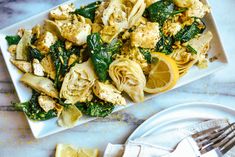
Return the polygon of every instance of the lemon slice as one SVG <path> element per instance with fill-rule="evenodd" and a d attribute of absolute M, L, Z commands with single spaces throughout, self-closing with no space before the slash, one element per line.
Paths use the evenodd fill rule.
<path fill-rule="evenodd" d="M 177 65 L 173 59 L 163 53 L 153 52 L 152 55 L 152 60 L 151 70 L 147 78 L 147 82 L 144 91 L 148 93 L 158 93 L 166 91 L 174 87 L 177 82 L 179 78 L 179 69 L 178 71 Z"/>
<path fill-rule="evenodd" d="M 77 157 L 77 149 L 70 145 L 64 144 L 57 144 L 56 149 L 55 157 Z"/>

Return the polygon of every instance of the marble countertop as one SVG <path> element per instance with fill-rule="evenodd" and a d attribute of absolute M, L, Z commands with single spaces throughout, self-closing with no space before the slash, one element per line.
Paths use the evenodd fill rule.
<path fill-rule="evenodd" d="M 234 7 L 235 5 L 235 0 L 218 1 L 220 0 L 209 0 L 214 13 L 223 44 L 228 56 L 230 63 L 225 69 L 202 79 L 180 88 L 158 96 L 141 104 L 136 105 L 103 119 L 98 119 L 87 124 L 40 139 L 35 139 L 32 135 L 29 126 L 23 113 L 15 111 L 11 106 L 11 102 L 17 102 L 18 100 L 9 75 L 1 55 L 0 56 L 0 127 L 0 157 L 7 157 L 11 156 L 20 157 L 45 157 L 54 156 L 55 147 L 57 143 L 66 143 L 81 147 L 91 147 L 99 148 L 102 154 L 104 149 L 109 142 L 114 143 L 124 143 L 128 136 L 145 120 L 152 115 L 166 108 L 177 104 L 195 101 L 204 101 L 223 104 L 235 108 L 235 74 L 234 70 L 235 64 L 235 17 L 234 19 L 235 11 Z M 0 0 L 0 14 L 1 20 L 0 25 L 0 29 L 20 21 L 63 2 L 62 0 L 53 0 L 49 1 L 45 0 Z"/>

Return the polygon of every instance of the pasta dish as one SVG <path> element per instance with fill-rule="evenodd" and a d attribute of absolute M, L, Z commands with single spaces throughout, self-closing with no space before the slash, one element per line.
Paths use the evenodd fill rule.
<path fill-rule="evenodd" d="M 47 19 L 45 19 L 43 24 L 34 26 L 32 29 L 19 29 L 16 35 L 5 36 L 9 46 L 8 50 L 11 55 L 11 63 L 17 67 L 23 74 L 20 81 L 27 86 L 32 89 L 32 96 L 30 100 L 26 102 L 14 104 L 16 108 L 25 112 L 29 119 L 37 121 L 47 120 L 56 117 L 58 118 L 58 125 L 65 127 L 73 127 L 80 118 L 84 115 L 95 117 L 104 117 L 110 114 L 114 110 L 115 106 L 127 104 L 126 99 L 128 97 L 134 102 L 138 103 L 144 101 L 145 97 L 145 93 L 154 94 L 164 92 L 173 88 L 177 83 L 180 78 L 187 74 L 191 67 L 206 68 L 208 64 L 208 53 L 213 35 L 206 27 L 203 18 L 206 14 L 210 12 L 210 7 L 198 0 L 107 0 L 103 1 L 98 1 L 76 9 L 75 4 L 64 4 L 55 9 L 51 10 Z"/>

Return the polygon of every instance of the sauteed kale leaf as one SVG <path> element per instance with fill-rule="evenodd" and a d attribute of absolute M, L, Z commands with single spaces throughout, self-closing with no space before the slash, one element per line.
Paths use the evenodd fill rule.
<path fill-rule="evenodd" d="M 150 50 L 148 49 L 143 48 L 139 48 L 140 51 L 144 57 L 147 62 L 147 63 L 151 63 L 151 58 L 152 60 Z"/>
<path fill-rule="evenodd" d="M 71 52 L 66 50 L 65 47 L 65 45 L 63 41 L 57 41 L 55 44 L 50 47 L 50 51 L 52 59 L 53 60 L 56 71 L 56 74 L 54 84 L 57 89 L 60 89 L 62 84 L 62 78 L 64 77 L 68 70 L 68 60 L 71 54 Z"/>
<path fill-rule="evenodd" d="M 167 55 L 171 54 L 173 50 L 172 46 L 174 42 L 174 41 L 173 37 L 169 36 L 165 36 L 162 32 L 161 35 L 162 33 L 161 37 L 162 36 L 160 40 L 158 42 L 156 46 L 155 51 L 165 53 Z"/>
<path fill-rule="evenodd" d="M 90 116 L 95 117 L 105 117 L 109 115 L 114 109 L 114 105 L 111 103 L 105 102 L 101 100 L 93 100 L 93 101 L 85 103 L 76 103 L 77 108 L 83 113 Z"/>
<path fill-rule="evenodd" d="M 40 121 L 48 120 L 49 119 L 53 118 L 57 116 L 57 111 L 55 109 L 49 110 L 51 111 L 46 112 L 42 109 L 38 103 L 38 98 L 40 95 L 41 94 L 33 90 L 33 94 L 31 98 L 28 102 L 20 103 L 16 103 L 13 105 L 17 108 L 16 109 L 23 111 L 27 115 L 29 119 Z"/>
<path fill-rule="evenodd" d="M 74 14 L 78 14 L 86 18 L 88 18 L 92 20 L 93 22 L 95 18 L 95 12 L 97 8 L 98 8 L 101 3 L 101 1 L 97 1 L 97 2 L 92 3 L 88 5 L 75 10 L 73 13 Z"/>
<path fill-rule="evenodd" d="M 105 81 L 108 79 L 108 73 L 109 65 L 112 63 L 113 59 L 113 55 L 119 52 L 121 45 L 122 47 L 122 42 L 118 40 L 114 39 L 110 44 L 106 44 L 102 42 L 101 36 L 97 33 L 95 33 L 93 34 L 88 36 L 87 41 L 88 47 L 90 54 L 92 62 L 93 62 L 96 73 L 98 76 L 100 81 L 104 82 Z"/>
<path fill-rule="evenodd" d="M 28 47 L 29 53 L 29 58 L 32 62 L 33 59 L 38 59 L 40 61 L 44 58 L 44 54 L 43 56 L 40 51 L 38 49 L 34 48 L 31 46 Z"/>
<path fill-rule="evenodd" d="M 7 41 L 9 46 L 13 45 L 17 45 L 19 42 L 21 38 L 19 35 L 14 35 L 16 36 L 6 36 L 5 38 Z"/>
<path fill-rule="evenodd" d="M 176 9 L 172 0 L 162 0 L 158 1 L 149 6 L 145 11 L 144 16 L 148 18 L 149 20 L 153 22 L 157 22 L 161 25 L 170 17 L 183 12 L 187 10 L 186 8 Z"/>
<path fill-rule="evenodd" d="M 178 32 L 175 36 L 175 40 L 178 41 L 186 42 L 193 38 L 197 35 L 203 33 L 204 29 L 205 31 L 205 26 L 200 19 L 195 19 L 195 20 L 192 25 L 188 26 L 185 27 Z"/>

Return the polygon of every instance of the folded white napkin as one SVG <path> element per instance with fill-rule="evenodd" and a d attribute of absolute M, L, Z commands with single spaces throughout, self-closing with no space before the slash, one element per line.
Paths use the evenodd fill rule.
<path fill-rule="evenodd" d="M 184 128 L 173 129 L 166 132 L 157 133 L 157 134 L 152 133 L 152 134 L 129 141 L 124 145 L 112 144 L 108 144 L 104 154 L 104 157 L 158 157 L 169 154 L 170 152 L 174 150 L 174 148 L 182 139 L 195 133 L 204 130 L 215 127 L 216 126 L 220 126 L 222 127 L 227 125 L 229 121 L 225 120 L 211 120 L 209 121 L 203 122 L 195 125 Z M 224 156 L 231 157 L 235 157 L 235 149 L 233 149 Z"/>

